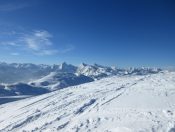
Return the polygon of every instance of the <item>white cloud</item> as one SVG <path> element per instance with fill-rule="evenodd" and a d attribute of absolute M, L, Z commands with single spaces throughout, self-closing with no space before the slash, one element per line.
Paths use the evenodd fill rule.
<path fill-rule="evenodd" d="M 58 51 L 56 50 L 43 50 L 37 53 L 34 54 L 38 55 L 42 55 L 40 56 L 47 55 L 53 55 L 58 53 Z"/>
<path fill-rule="evenodd" d="M 13 46 L 18 46 L 17 42 L 13 41 L 2 41 L 1 43 L 0 41 L 0 45 L 1 45 L 8 46 L 6 45 Z"/>
<path fill-rule="evenodd" d="M 38 30 L 31 33 L 32 34 L 27 34 L 22 37 L 21 41 L 23 41 L 28 47 L 29 48 L 36 51 L 44 49 L 43 50 L 48 46 L 51 46 L 52 44 L 51 40 L 50 39 L 52 36 L 50 33 L 44 30 Z"/>
<path fill-rule="evenodd" d="M 52 55 L 57 53 L 57 50 L 53 50 L 52 47 L 53 44 L 51 40 L 49 40 L 53 37 L 52 36 L 48 31 L 42 30 L 36 30 L 29 34 L 26 34 L 22 37 L 21 37 L 20 41 L 26 45 L 28 49 L 32 51 L 33 52 L 35 53 L 33 54 L 42 55 Z"/>
<path fill-rule="evenodd" d="M 73 50 L 75 46 L 69 45 L 64 49 L 59 50 L 55 49 L 54 50 L 54 45 L 52 41 L 51 40 L 53 36 L 48 31 L 44 30 L 34 30 L 34 31 L 26 33 L 18 33 L 18 36 L 16 38 L 9 40 L 5 41 L 1 41 L 0 44 L 1 46 L 10 47 L 16 47 L 13 49 L 17 49 L 21 51 L 24 50 L 31 53 L 35 55 L 43 56 L 44 55 L 52 55 L 62 53 L 66 53 Z M 12 53 L 11 55 L 18 55 L 13 53 Z M 13 36 L 15 36 L 14 34 Z"/>

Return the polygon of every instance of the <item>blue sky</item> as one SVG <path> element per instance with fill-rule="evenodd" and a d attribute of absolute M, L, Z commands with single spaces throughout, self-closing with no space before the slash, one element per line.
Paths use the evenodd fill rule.
<path fill-rule="evenodd" d="M 18 0 L 0 0 L 0 60 L 7 62 L 21 62 L 44 63 L 48 64 L 59 63 L 65 61 L 76 65 L 82 62 L 89 63 L 97 63 L 105 65 L 115 65 L 123 67 L 134 66 L 158 66 L 162 67 L 167 66 L 175 66 L 175 2 L 172 0 L 96 0 Z"/>

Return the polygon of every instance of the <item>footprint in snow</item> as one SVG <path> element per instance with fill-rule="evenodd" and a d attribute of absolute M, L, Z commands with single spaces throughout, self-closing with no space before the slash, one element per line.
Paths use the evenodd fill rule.
<path fill-rule="evenodd" d="M 88 107 L 95 103 L 96 99 L 91 99 L 90 101 L 86 103 L 75 112 L 75 114 L 80 114 L 84 112 Z"/>

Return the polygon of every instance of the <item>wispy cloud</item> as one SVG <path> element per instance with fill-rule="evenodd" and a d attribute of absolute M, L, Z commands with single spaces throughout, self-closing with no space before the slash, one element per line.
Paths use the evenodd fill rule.
<path fill-rule="evenodd" d="M 48 55 L 62 54 L 65 53 L 72 51 L 74 48 L 74 46 L 73 45 L 69 45 L 63 49 L 60 49 L 60 50 L 53 48 L 55 47 L 52 41 L 53 35 L 47 31 L 45 30 L 35 30 L 30 32 L 24 33 L 18 33 L 17 37 L 10 40 L 5 41 L 1 41 L 0 44 L 1 46 L 5 46 L 9 48 L 10 47 L 16 47 L 13 49 L 23 50 L 32 53 L 32 54 L 41 56 Z M 19 55 L 15 53 L 17 52 L 13 53 L 10 54 L 12 55 Z"/>
<path fill-rule="evenodd" d="M 34 54 L 43 56 L 44 55 L 53 55 L 58 53 L 58 50 L 55 50 L 51 49 L 49 50 L 42 50 L 39 52 L 35 52 Z"/>
<path fill-rule="evenodd" d="M 29 6 L 29 4 L 25 3 L 7 3 L 5 4 L 1 4 L 0 7 L 0 11 L 5 11 L 3 12 L 10 11 L 19 10 Z"/>
<path fill-rule="evenodd" d="M 26 34 L 20 38 L 20 41 L 25 44 L 28 48 L 28 49 L 32 50 L 35 54 L 42 55 L 51 55 L 57 53 L 57 51 L 52 49 L 51 47 L 53 44 L 51 40 L 49 40 L 53 37 L 52 36 L 48 31 L 44 30 L 36 30 L 29 34 Z"/>
<path fill-rule="evenodd" d="M 9 46 L 18 46 L 17 42 L 15 41 L 2 41 L 1 40 L 0 45 Z"/>
<path fill-rule="evenodd" d="M 76 48 L 72 45 L 68 45 L 65 49 L 60 50 L 59 53 L 66 53 L 71 51 L 75 49 Z"/>
<path fill-rule="evenodd" d="M 53 48 L 53 44 L 51 40 L 52 36 L 48 31 L 44 30 L 36 30 L 30 33 L 26 34 L 25 34 L 22 36 L 21 36 L 19 41 L 21 41 L 21 43 L 25 44 L 25 45 L 28 51 L 29 49 L 33 54 L 38 55 L 52 55 L 57 53 L 58 51 L 54 49 Z"/>

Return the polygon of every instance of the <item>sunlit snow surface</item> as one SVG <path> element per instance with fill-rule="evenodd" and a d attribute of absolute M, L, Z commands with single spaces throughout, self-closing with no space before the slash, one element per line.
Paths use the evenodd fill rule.
<path fill-rule="evenodd" d="M 27 131 L 45 131 L 49 132 L 53 131 L 70 132 L 119 132 L 175 132 L 175 72 L 165 72 L 152 75 L 136 76 L 110 77 L 89 83 L 71 87 L 50 93 L 18 101 L 0 105 L 0 132 L 6 132 L 10 131 L 14 132 Z"/>

